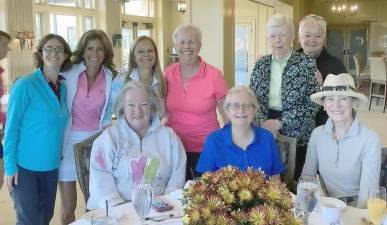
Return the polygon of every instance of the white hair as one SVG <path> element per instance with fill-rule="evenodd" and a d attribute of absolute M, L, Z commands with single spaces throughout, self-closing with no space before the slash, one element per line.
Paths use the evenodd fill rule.
<path fill-rule="evenodd" d="M 173 34 L 173 43 L 176 44 L 176 40 L 178 35 L 184 32 L 188 32 L 194 35 L 197 39 L 197 40 L 201 42 L 202 38 L 202 33 L 199 27 L 196 26 L 192 24 L 187 24 L 185 25 L 179 25 L 175 30 Z"/>
<path fill-rule="evenodd" d="M 326 20 L 322 17 L 314 14 L 310 14 L 306 16 L 299 22 L 299 34 L 301 34 L 302 30 L 307 22 L 311 22 L 320 28 L 321 32 L 322 32 L 322 36 L 325 37 L 326 33 L 326 28 L 327 24 Z"/>
<path fill-rule="evenodd" d="M 282 26 L 284 25 L 288 27 L 288 31 L 290 32 L 292 39 L 294 36 L 294 26 L 292 21 L 293 20 L 288 17 L 284 15 L 280 14 L 275 14 L 269 19 L 266 25 L 266 30 L 270 29 L 269 28 Z"/>
<path fill-rule="evenodd" d="M 226 96 L 223 104 L 223 108 L 226 112 L 227 108 L 227 106 L 230 104 L 230 100 L 232 96 L 238 93 L 244 93 L 248 95 L 250 99 L 249 100 L 250 103 L 254 105 L 257 110 L 259 110 L 260 106 L 253 91 L 248 87 L 243 85 L 237 85 L 229 90 Z"/>

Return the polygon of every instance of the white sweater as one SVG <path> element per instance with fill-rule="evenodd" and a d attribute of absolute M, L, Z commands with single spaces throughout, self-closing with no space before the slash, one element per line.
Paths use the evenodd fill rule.
<path fill-rule="evenodd" d="M 112 205 L 118 204 L 126 200 L 131 200 L 131 194 L 133 183 L 146 181 L 151 182 L 154 195 L 162 195 L 183 187 L 185 180 L 186 156 L 184 148 L 179 138 L 172 129 L 161 125 L 159 119 L 154 116 L 151 126 L 142 141 L 138 136 L 128 125 L 124 118 L 119 119 L 117 122 L 101 134 L 95 141 L 93 145 L 90 160 L 90 177 L 89 184 L 90 196 L 87 203 L 87 208 L 91 210 L 94 209 L 104 207 L 106 199 Z"/>

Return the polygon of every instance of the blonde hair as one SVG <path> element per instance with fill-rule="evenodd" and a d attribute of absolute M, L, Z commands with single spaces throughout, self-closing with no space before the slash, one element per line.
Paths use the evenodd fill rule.
<path fill-rule="evenodd" d="M 135 49 L 139 42 L 147 40 L 151 42 L 155 50 L 155 54 L 156 58 L 155 63 L 152 69 L 155 72 L 157 80 L 159 81 L 160 87 L 159 93 L 160 97 L 164 98 L 166 94 L 166 82 L 161 68 L 160 63 L 157 47 L 153 39 L 147 36 L 139 36 L 139 37 L 135 39 L 131 46 L 129 55 L 129 59 L 128 72 L 125 79 L 125 83 L 131 80 L 130 75 L 134 68 L 138 68 L 137 67 L 135 59 Z"/>
<path fill-rule="evenodd" d="M 307 22 L 311 22 L 319 27 L 322 33 L 322 36 L 325 37 L 326 35 L 326 28 L 327 24 L 326 20 L 322 17 L 314 14 L 310 14 L 306 16 L 299 22 L 299 34 L 301 34 L 302 30 Z"/>
<path fill-rule="evenodd" d="M 266 25 L 266 30 L 273 27 L 277 27 L 285 25 L 290 33 L 292 38 L 294 38 L 294 26 L 292 20 L 288 17 L 284 15 L 280 14 L 275 14 L 269 19 Z"/>
<path fill-rule="evenodd" d="M 179 25 L 175 30 L 173 34 L 173 43 L 176 44 L 176 40 L 178 35 L 184 32 L 187 32 L 193 34 L 197 39 L 200 43 L 202 40 L 202 33 L 199 27 L 196 26 L 192 24 L 188 24 L 184 25 Z"/>

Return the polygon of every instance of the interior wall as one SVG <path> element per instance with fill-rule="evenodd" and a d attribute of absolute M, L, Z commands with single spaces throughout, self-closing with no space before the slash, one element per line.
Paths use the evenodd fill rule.
<path fill-rule="evenodd" d="M 174 31 L 178 25 L 191 23 L 199 27 L 202 32 L 202 47 L 199 55 L 206 61 L 222 71 L 229 86 L 233 86 L 234 72 L 234 16 L 235 0 L 186 0 L 187 6 L 187 10 L 184 14 L 176 11 L 176 1 L 169 0 L 162 3 L 166 2 L 165 17 L 163 17 L 163 32 L 164 44 L 166 44 L 163 48 L 164 58 L 165 62 L 171 63 L 170 56 L 173 45 L 172 41 L 173 37 L 172 36 Z"/>
<path fill-rule="evenodd" d="M 101 10 L 103 10 L 105 19 L 106 26 L 104 27 L 101 26 L 99 29 L 103 29 L 106 33 L 110 40 L 112 40 L 112 35 L 115 34 L 121 34 L 121 7 L 119 3 L 115 1 L 105 1 L 104 5 L 103 5 Z M 122 49 L 118 46 L 120 45 L 116 45 L 116 47 L 113 46 L 114 54 L 114 62 L 117 68 L 120 68 L 122 64 Z"/>
<path fill-rule="evenodd" d="M 5 14 L 5 0 L 0 0 L 0 30 L 4 31 L 8 30 L 6 29 Z M 9 70 L 5 70 L 2 75 L 3 83 L 4 84 L 8 84 L 9 82 L 10 73 L 7 71 Z M 8 61 L 9 55 L 6 55 L 8 56 L 0 61 L 0 66 L 3 68 L 8 68 Z"/>
<path fill-rule="evenodd" d="M 5 16 L 6 30 L 14 39 L 18 32 L 19 31 L 34 31 L 34 18 L 32 9 L 33 7 L 33 1 L 25 1 L 5 0 Z M 7 68 L 8 72 L 7 80 L 12 82 L 13 80 L 22 75 L 29 74 L 35 70 L 32 55 L 35 49 L 31 49 L 26 48 L 22 50 L 19 45 L 19 40 L 13 39 L 12 46 L 12 51 L 9 52 L 8 61 L 9 63 Z"/>
<path fill-rule="evenodd" d="M 269 18 L 273 15 L 274 11 L 274 6 L 272 6 L 248 0 L 238 0 L 238 4 L 236 4 L 235 9 L 235 18 L 237 22 L 248 23 L 252 23 L 253 31 L 253 37 L 254 41 L 253 44 L 254 48 L 253 57 L 253 62 L 257 58 L 262 55 L 268 54 L 270 51 L 266 41 L 266 24 Z"/>

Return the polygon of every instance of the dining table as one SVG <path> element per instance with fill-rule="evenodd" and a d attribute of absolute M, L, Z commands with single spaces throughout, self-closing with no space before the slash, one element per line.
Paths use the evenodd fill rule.
<path fill-rule="evenodd" d="M 181 202 L 182 197 L 181 190 L 171 192 L 171 193 L 163 197 L 174 205 L 173 209 L 165 212 L 157 212 L 152 208 L 146 218 L 146 225 L 182 225 L 183 209 Z M 141 221 L 135 210 L 130 202 L 129 202 L 113 207 L 108 211 L 111 211 L 117 219 L 116 225 L 141 225 Z M 367 209 L 360 209 L 349 206 L 347 206 L 341 211 L 340 221 L 340 225 L 363 225 L 361 221 L 362 218 L 368 218 Z M 103 213 L 105 209 L 100 209 L 87 212 L 84 216 L 70 224 L 73 225 L 92 225 L 91 220 L 92 215 L 98 213 Z M 309 221 L 309 225 L 330 225 L 325 222 L 321 216 L 319 207 L 317 206 L 314 211 L 310 214 Z"/>

